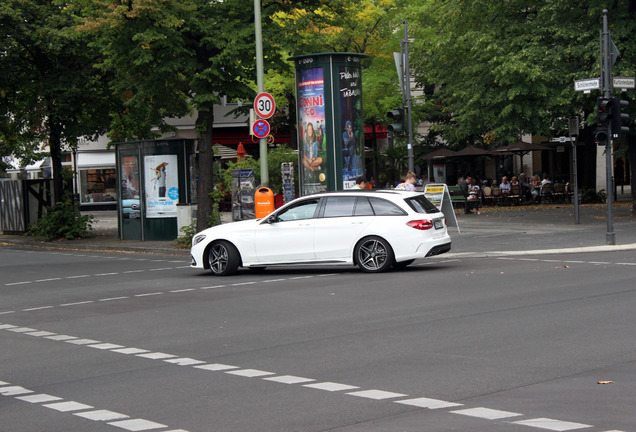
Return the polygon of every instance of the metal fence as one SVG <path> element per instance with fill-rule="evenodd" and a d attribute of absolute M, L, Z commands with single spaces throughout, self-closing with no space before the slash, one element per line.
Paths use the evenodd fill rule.
<path fill-rule="evenodd" d="M 18 180 L 0 179 L 0 230 L 5 234 L 21 234 L 27 232 L 31 223 L 35 222 L 45 214 L 46 208 L 50 206 L 52 201 L 52 180 L 48 179 L 42 180 Z"/>

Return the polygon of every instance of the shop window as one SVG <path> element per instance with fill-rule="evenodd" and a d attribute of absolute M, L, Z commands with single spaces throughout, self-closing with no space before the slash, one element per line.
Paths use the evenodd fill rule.
<path fill-rule="evenodd" d="M 87 169 L 79 171 L 80 175 L 81 192 L 80 194 L 82 203 L 89 203 L 112 202 L 117 201 L 116 184 L 116 169 Z"/>

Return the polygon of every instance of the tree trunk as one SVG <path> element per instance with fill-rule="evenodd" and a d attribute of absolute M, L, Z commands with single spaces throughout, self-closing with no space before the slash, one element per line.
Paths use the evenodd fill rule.
<path fill-rule="evenodd" d="M 49 141 L 48 143 L 50 152 L 53 183 L 53 205 L 61 201 L 63 196 L 64 184 L 62 176 L 61 145 L 61 126 L 53 120 L 49 120 L 48 123 L 49 137 Z"/>
<path fill-rule="evenodd" d="M 199 132 L 197 160 L 198 175 L 197 194 L 197 223 L 196 232 L 201 231 L 209 226 L 208 222 L 212 211 L 213 199 L 209 196 L 213 189 L 214 183 L 213 177 L 214 155 L 212 145 L 214 116 L 212 107 L 208 111 L 199 111 L 196 123 L 196 127 Z"/>

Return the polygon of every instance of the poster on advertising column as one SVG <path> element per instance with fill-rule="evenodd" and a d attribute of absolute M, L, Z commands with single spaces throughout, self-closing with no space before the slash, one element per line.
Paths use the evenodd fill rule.
<path fill-rule="evenodd" d="M 299 112 L 300 140 L 299 150 L 302 163 L 301 181 L 303 186 L 304 194 L 309 194 L 327 191 L 327 167 L 326 131 L 325 100 L 325 87 L 322 67 L 318 68 L 305 69 L 298 71 Z"/>
<path fill-rule="evenodd" d="M 178 164 L 177 155 L 153 155 L 144 157 L 145 179 L 146 218 L 158 218 L 177 217 L 177 204 L 179 200 L 178 177 Z"/>
<path fill-rule="evenodd" d="M 342 160 L 343 189 L 349 189 L 355 186 L 355 182 L 356 178 L 364 174 L 364 144 L 363 146 L 364 132 L 362 102 L 360 71 L 360 67 L 343 66 L 339 68 L 339 95 L 340 113 Z"/>

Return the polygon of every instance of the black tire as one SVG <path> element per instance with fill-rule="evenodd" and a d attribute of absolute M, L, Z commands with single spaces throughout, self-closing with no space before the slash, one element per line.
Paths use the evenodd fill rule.
<path fill-rule="evenodd" d="M 411 264 L 416 260 L 412 259 L 410 260 L 408 260 L 400 262 L 396 262 L 393 266 L 397 269 L 401 269 L 405 268 Z"/>
<path fill-rule="evenodd" d="M 218 241 L 213 243 L 208 250 L 207 257 L 209 268 L 212 273 L 217 276 L 226 276 L 235 274 L 241 262 L 239 253 L 234 245 L 226 241 Z"/>
<path fill-rule="evenodd" d="M 391 267 L 394 263 L 394 254 L 391 247 L 387 241 L 380 237 L 374 236 L 370 236 L 359 241 L 354 250 L 354 261 L 362 271 L 370 273 L 377 273 L 385 271 Z"/>

